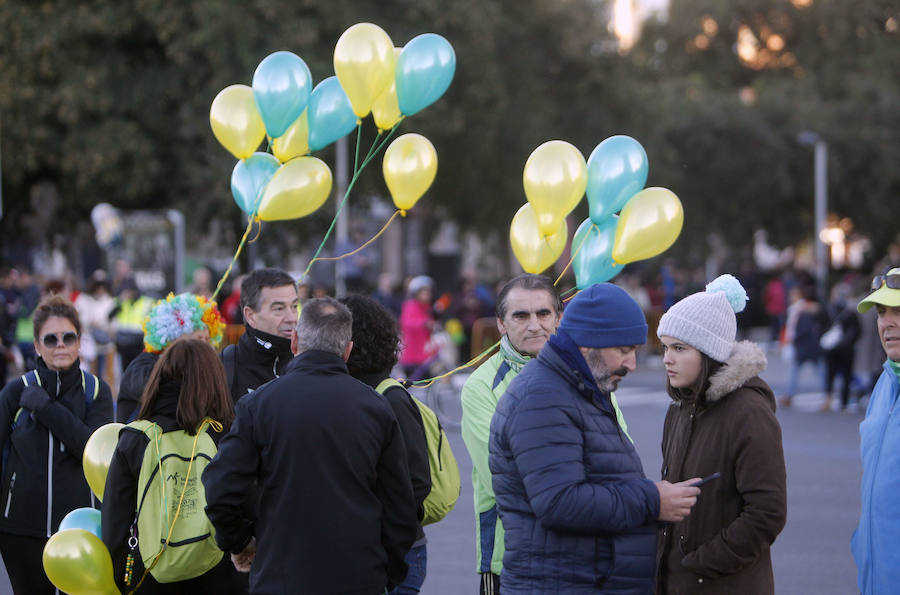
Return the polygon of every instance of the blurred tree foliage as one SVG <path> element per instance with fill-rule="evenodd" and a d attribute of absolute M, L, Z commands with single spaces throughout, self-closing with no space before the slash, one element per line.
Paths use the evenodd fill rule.
<path fill-rule="evenodd" d="M 60 232 L 102 200 L 123 208 L 182 207 L 198 232 L 214 217 L 240 221 L 228 187 L 234 160 L 215 140 L 208 125 L 208 107 L 219 89 L 236 82 L 249 84 L 258 61 L 273 51 L 289 48 L 308 62 L 315 82 L 333 74 L 332 51 L 341 32 L 358 21 L 381 24 L 399 47 L 420 32 L 434 31 L 448 38 L 457 52 L 457 75 L 445 97 L 403 124 L 400 132 L 418 131 L 432 140 L 439 153 L 438 178 L 422 207 L 441 206 L 465 228 L 506 231 L 512 216 L 525 199 L 521 183 L 522 165 L 536 145 L 556 137 L 571 141 L 587 156 L 596 144 L 611 134 L 631 134 L 647 147 L 651 168 L 649 184 L 671 187 L 685 203 L 686 228 L 676 247 L 681 254 L 702 258 L 708 231 L 719 230 L 732 245 L 747 245 L 754 227 L 764 224 L 781 244 L 802 241 L 812 228 L 812 151 L 796 143 L 797 131 L 813 129 L 829 141 L 831 209 L 849 217 L 882 248 L 897 235 L 886 215 L 900 193 L 900 100 L 898 6 L 888 0 L 672 0 L 667 23 L 648 23 L 636 48 L 620 55 L 608 29 L 609 3 L 602 0 L 382 0 L 375 2 L 292 0 L 94 1 L 2 0 L 0 8 L 0 116 L 3 149 L 4 229 L 11 233 L 32 208 L 31 188 L 50 181 L 60 197 L 51 225 Z M 386 192 L 377 161 L 367 170 L 354 197 Z M 325 213 L 289 228 L 322 231 Z M 363 151 L 373 137 L 364 135 Z"/>

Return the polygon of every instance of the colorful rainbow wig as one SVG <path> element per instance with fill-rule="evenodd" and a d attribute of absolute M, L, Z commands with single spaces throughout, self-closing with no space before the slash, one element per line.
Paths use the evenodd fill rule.
<path fill-rule="evenodd" d="M 163 300 L 159 300 L 144 320 L 143 325 L 145 350 L 152 353 L 162 352 L 171 342 L 180 337 L 206 328 L 209 332 L 211 345 L 217 347 L 222 339 L 225 326 L 215 301 L 189 293 L 175 294 L 171 293 Z"/>

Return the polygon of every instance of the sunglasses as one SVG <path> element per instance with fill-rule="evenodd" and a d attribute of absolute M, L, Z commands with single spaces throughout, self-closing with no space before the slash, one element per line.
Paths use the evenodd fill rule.
<path fill-rule="evenodd" d="M 72 331 L 68 331 L 63 333 L 49 334 L 44 335 L 41 339 L 42 344 L 47 348 L 56 348 L 60 342 L 67 347 L 72 347 L 76 342 L 78 338 L 78 334 Z"/>
<path fill-rule="evenodd" d="M 892 274 L 878 275 L 873 278 L 871 286 L 871 290 L 874 291 L 880 289 L 884 285 L 890 289 L 900 289 L 900 274 Z"/>

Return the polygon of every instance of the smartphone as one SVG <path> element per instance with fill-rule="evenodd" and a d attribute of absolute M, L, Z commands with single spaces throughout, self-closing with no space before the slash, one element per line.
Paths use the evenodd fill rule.
<path fill-rule="evenodd" d="M 717 479 L 721 476 L 720 472 L 716 472 L 712 474 L 701 479 L 693 484 L 691 485 L 694 487 L 699 487 L 708 482 L 712 480 Z"/>

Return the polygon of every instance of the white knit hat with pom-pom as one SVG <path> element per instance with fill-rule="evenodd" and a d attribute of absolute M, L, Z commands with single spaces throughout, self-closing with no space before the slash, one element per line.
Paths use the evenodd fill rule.
<path fill-rule="evenodd" d="M 737 327 L 735 313 L 743 310 L 748 299 L 746 292 L 737 279 L 730 275 L 726 274 L 717 278 L 706 286 L 706 291 L 693 294 L 676 303 L 661 317 L 657 332 L 658 337 L 669 336 L 684 342 L 719 362 L 725 362 L 731 354 L 734 346 Z"/>

